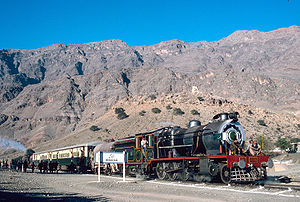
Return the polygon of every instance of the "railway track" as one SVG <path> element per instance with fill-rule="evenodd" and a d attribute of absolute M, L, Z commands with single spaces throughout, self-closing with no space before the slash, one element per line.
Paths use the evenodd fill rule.
<path fill-rule="evenodd" d="M 300 182 L 299 180 L 290 178 L 286 176 L 275 176 L 271 178 L 268 179 L 270 180 L 261 183 L 259 184 L 265 188 L 272 189 L 284 189 L 290 190 L 288 189 L 295 190 L 299 191 L 300 189 Z"/>
<path fill-rule="evenodd" d="M 228 185 L 230 187 L 237 187 L 235 188 L 241 187 L 239 188 L 251 187 L 257 189 L 263 188 L 268 189 L 277 189 L 295 191 L 300 191 L 300 180 L 296 180 L 294 179 L 288 178 L 285 176 L 278 176 L 271 178 L 271 180 L 265 181 L 261 181 L 257 183 L 250 184 L 244 183 L 246 184 L 234 182 Z M 213 183 L 205 182 L 208 183 L 210 185 L 216 185 L 214 186 L 224 187 L 224 185 L 223 183 L 215 182 L 211 182 Z M 189 182 L 192 183 L 194 182 Z"/>
<path fill-rule="evenodd" d="M 286 190 L 292 189 L 290 190 L 295 190 L 299 191 L 300 189 L 300 185 L 290 184 L 264 184 L 263 186 L 264 188 L 273 189 L 288 189 Z"/>
<path fill-rule="evenodd" d="M 233 182 L 228 185 L 228 187 L 232 187 L 232 188 L 236 187 L 245 188 L 245 187 L 257 189 L 263 188 L 268 189 L 278 189 L 285 190 L 300 191 L 300 180 L 292 179 L 285 176 L 277 176 L 275 177 L 269 177 L 267 181 L 261 181 L 257 183 L 241 183 Z M 173 183 L 180 182 L 180 184 L 193 185 L 198 184 L 196 183 L 200 183 L 196 181 L 187 181 L 185 182 L 175 181 L 161 180 L 162 183 Z M 224 187 L 225 184 L 220 182 L 204 182 L 205 184 L 214 186 L 219 187 Z M 155 179 L 151 179 L 150 181 L 154 180 Z"/>

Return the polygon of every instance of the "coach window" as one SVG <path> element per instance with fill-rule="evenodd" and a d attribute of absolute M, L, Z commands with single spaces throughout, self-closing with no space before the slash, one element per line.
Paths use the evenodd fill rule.
<path fill-rule="evenodd" d="M 136 148 L 140 148 L 141 142 L 140 141 L 140 137 L 136 137 Z"/>

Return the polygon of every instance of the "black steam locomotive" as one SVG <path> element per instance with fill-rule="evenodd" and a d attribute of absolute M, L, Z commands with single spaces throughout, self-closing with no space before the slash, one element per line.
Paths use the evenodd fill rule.
<path fill-rule="evenodd" d="M 128 175 L 154 175 L 163 180 L 197 180 L 203 179 L 210 180 L 220 180 L 225 183 L 229 183 L 232 181 L 254 181 L 262 179 L 266 177 L 266 167 L 272 167 L 272 163 L 268 156 L 260 155 L 256 156 L 236 155 L 230 155 L 229 146 L 235 138 L 242 147 L 246 139 L 243 128 L 238 121 L 238 112 L 233 113 L 224 113 L 214 116 L 212 121 L 205 125 L 201 125 L 200 121 L 192 120 L 189 124 L 189 128 L 171 127 L 167 127 L 149 132 L 137 134 L 134 136 L 118 140 L 112 144 L 111 151 L 120 152 L 126 151 L 128 156 L 128 161 L 126 168 Z M 104 144 L 102 148 L 107 148 Z"/>

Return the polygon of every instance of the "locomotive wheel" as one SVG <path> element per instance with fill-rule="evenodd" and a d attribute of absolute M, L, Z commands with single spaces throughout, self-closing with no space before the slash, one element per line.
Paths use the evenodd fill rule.
<path fill-rule="evenodd" d="M 211 163 L 209 166 L 209 170 L 208 171 L 210 175 L 214 177 L 218 175 L 219 170 L 218 169 L 218 165 L 214 163 Z"/>
<path fill-rule="evenodd" d="M 156 173 L 158 178 L 162 180 L 164 180 L 168 179 L 168 174 L 167 174 L 165 169 L 163 163 L 158 163 L 156 167 Z"/>
<path fill-rule="evenodd" d="M 189 173 L 187 168 L 184 168 L 180 174 L 180 179 L 183 181 L 188 181 L 190 178 L 190 173 Z"/>
<path fill-rule="evenodd" d="M 220 170 L 220 177 L 223 183 L 228 184 L 231 182 L 230 168 L 227 168 L 227 164 L 223 164 L 225 165 L 221 165 Z"/>
<path fill-rule="evenodd" d="M 267 179 L 267 170 L 264 166 L 262 169 L 263 174 L 262 172 L 262 179 L 265 180 Z"/>
<path fill-rule="evenodd" d="M 179 179 L 180 177 L 180 173 L 176 172 L 169 172 L 168 174 L 167 172 L 169 180 L 174 181 Z M 169 165 L 167 166 L 168 170 L 172 170 L 177 169 L 180 167 L 179 163 L 173 162 L 167 164 Z"/>

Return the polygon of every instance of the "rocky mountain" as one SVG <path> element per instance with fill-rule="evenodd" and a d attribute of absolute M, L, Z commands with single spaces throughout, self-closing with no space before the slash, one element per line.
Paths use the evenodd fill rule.
<path fill-rule="evenodd" d="M 293 26 L 269 32 L 249 31 L 238 31 L 225 38 L 215 42 L 202 42 L 188 43 L 177 40 L 172 40 L 149 46 L 132 47 L 119 40 L 113 40 L 77 45 L 68 45 L 58 44 L 33 50 L 26 50 L 4 49 L 0 50 L 0 135 L 7 138 L 21 141 L 28 147 L 34 147 L 38 144 L 52 140 L 64 138 L 68 134 L 74 134 L 89 127 L 91 122 L 100 119 L 121 101 L 131 99 L 137 96 L 145 96 L 154 95 L 159 98 L 165 95 L 173 95 L 177 93 L 200 94 L 214 99 L 263 108 L 271 110 L 285 111 L 300 117 L 300 27 Z M 297 121 L 293 121 L 290 127 L 294 127 Z M 207 111 L 217 112 L 223 109 Z M 293 129 L 294 135 L 300 135 Z"/>

